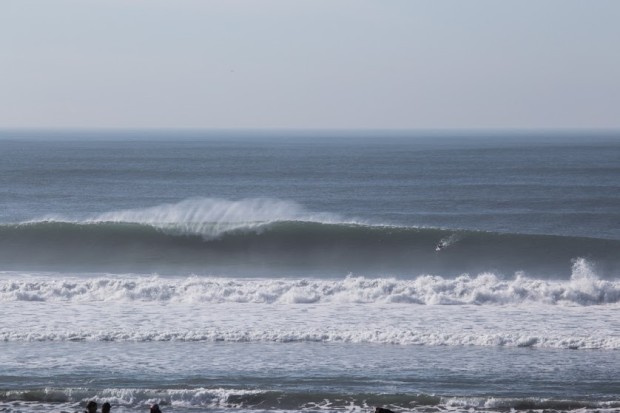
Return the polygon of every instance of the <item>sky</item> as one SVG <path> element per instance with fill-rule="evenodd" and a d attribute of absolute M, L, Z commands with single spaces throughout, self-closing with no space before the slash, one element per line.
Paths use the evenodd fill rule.
<path fill-rule="evenodd" d="M 53 0 L 1 0 L 0 5 L 0 128 L 70 128 L 307 129 L 457 129 L 620 128 L 620 0 L 427 0 Z"/>

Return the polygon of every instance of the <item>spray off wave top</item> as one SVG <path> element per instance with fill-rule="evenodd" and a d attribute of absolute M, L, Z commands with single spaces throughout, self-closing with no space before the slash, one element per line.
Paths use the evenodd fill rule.
<path fill-rule="evenodd" d="M 89 217 L 85 217 L 81 220 L 75 220 L 59 215 L 50 215 L 32 222 L 68 222 L 78 224 L 121 223 L 137 224 L 150 226 L 171 235 L 179 235 L 200 236 L 206 240 L 214 239 L 232 231 L 249 230 L 257 230 L 269 223 L 281 221 L 294 221 L 328 223 L 336 223 L 343 222 L 342 218 L 335 214 L 325 213 L 311 213 L 296 202 L 269 198 L 251 198 L 234 201 L 215 198 L 190 198 L 174 204 L 166 204 L 145 208 L 130 209 L 108 212 Z"/>

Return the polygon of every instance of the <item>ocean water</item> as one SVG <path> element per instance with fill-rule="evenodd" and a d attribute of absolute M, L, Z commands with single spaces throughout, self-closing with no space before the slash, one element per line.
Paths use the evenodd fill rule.
<path fill-rule="evenodd" d="M 88 401 L 110 402 L 114 413 L 144 412 L 155 402 L 166 412 L 370 412 L 380 405 L 401 412 L 541 411 L 620 412 L 620 132 L 516 132 L 170 131 L 1 131 L 0 136 L 0 412 L 81 412 Z"/>

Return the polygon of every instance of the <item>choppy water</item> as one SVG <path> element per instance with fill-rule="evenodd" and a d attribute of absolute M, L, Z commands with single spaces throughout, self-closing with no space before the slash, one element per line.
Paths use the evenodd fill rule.
<path fill-rule="evenodd" d="M 336 133 L 130 132 L 3 132 L 0 142 L 0 412 L 81 411 L 88 400 L 109 401 L 118 412 L 144 411 L 150 403 L 160 403 L 164 411 L 370 411 L 379 404 L 402 412 L 543 410 L 620 411 L 620 276 L 620 135 L 611 133 L 433 134 Z"/>

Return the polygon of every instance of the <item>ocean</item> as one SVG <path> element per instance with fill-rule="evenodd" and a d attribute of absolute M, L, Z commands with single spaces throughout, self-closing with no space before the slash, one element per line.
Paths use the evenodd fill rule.
<path fill-rule="evenodd" d="M 599 131 L 48 131 L 0 131 L 0 413 L 83 412 L 87 401 L 110 402 L 114 413 L 146 412 L 156 402 L 164 413 L 223 412 L 373 412 L 377 405 L 399 412 L 620 412 L 620 133 Z"/>

